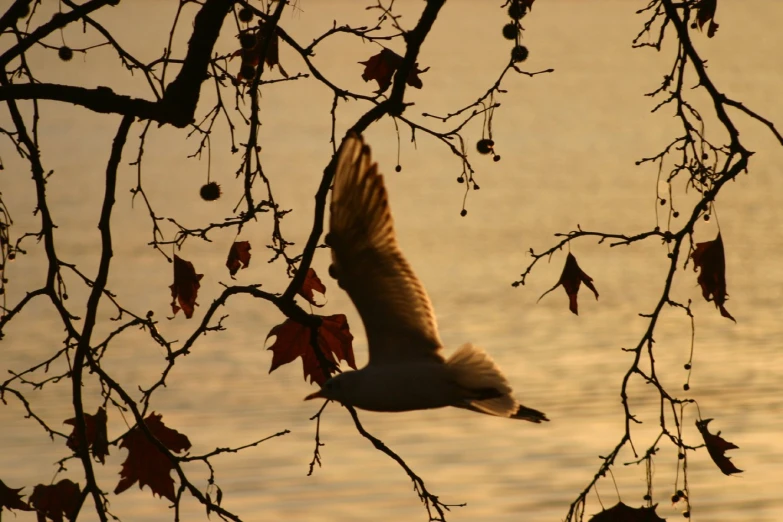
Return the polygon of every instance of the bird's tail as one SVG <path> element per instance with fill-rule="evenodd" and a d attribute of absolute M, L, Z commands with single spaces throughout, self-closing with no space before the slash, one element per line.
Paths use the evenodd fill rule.
<path fill-rule="evenodd" d="M 486 352 L 481 349 L 470 344 L 466 344 L 457 350 L 446 362 L 453 380 L 465 394 L 464 400 L 456 406 L 478 412 L 496 416 L 525 420 L 537 423 L 548 420 L 544 413 L 521 405 L 514 399 L 510 385 L 498 367 Z"/>

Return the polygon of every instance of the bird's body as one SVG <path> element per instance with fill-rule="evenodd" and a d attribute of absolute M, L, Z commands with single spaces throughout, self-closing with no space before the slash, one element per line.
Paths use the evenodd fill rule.
<path fill-rule="evenodd" d="M 358 408 L 372 411 L 393 412 L 438 408 L 448 406 L 459 400 L 459 390 L 450 380 L 445 364 L 425 361 L 408 364 L 369 365 L 360 370 L 347 372 L 341 375 L 337 382 L 341 388 L 350 388 L 352 397 L 351 404 Z"/>
<path fill-rule="evenodd" d="M 463 345 L 446 360 L 432 306 L 425 290 L 398 247 L 383 179 L 371 159 L 369 147 L 357 136 L 350 135 L 341 144 L 334 177 L 329 232 L 325 240 L 332 249 L 333 262 L 329 272 L 350 296 L 362 318 L 367 334 L 370 356 L 369 364 L 360 370 L 342 373 L 328 380 L 320 391 L 310 395 L 308 399 L 322 397 L 371 411 L 405 411 L 453 406 L 492 415 L 538 422 L 548 420 L 543 413 L 520 405 L 513 397 L 511 387 L 498 367 L 484 351 L 470 344 Z"/>

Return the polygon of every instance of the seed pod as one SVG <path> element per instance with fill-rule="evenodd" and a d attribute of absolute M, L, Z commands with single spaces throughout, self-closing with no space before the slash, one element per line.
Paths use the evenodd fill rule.
<path fill-rule="evenodd" d="M 70 61 L 73 57 L 73 51 L 70 47 L 66 46 L 63 46 L 58 49 L 58 54 L 59 58 L 63 61 Z"/>
<path fill-rule="evenodd" d="M 510 22 L 505 24 L 502 29 L 502 33 L 503 37 L 509 40 L 515 40 L 519 33 L 519 28 L 516 22 Z"/>
<path fill-rule="evenodd" d="M 512 61 L 516 63 L 522 62 L 526 60 L 529 54 L 527 47 L 520 45 L 516 45 L 511 52 Z"/>
<path fill-rule="evenodd" d="M 221 190 L 220 185 L 215 182 L 209 182 L 201 187 L 200 192 L 200 196 L 206 201 L 214 201 L 218 199 L 221 195 Z"/>

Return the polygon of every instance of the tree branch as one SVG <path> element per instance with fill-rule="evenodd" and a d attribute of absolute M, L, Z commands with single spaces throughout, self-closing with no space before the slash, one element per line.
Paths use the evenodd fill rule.
<path fill-rule="evenodd" d="M 82 17 L 107 5 L 115 5 L 116 0 L 89 0 L 77 8 L 66 13 L 61 13 L 55 16 L 48 22 L 42 25 L 0 56 L 0 69 L 4 69 L 13 59 L 23 54 L 31 47 L 53 32 L 64 27 L 72 22 L 78 20 Z"/>
<path fill-rule="evenodd" d="M 78 444 L 78 454 L 84 467 L 86 479 L 85 490 L 91 492 L 95 503 L 97 514 L 102 522 L 107 522 L 106 513 L 102 506 L 101 491 L 96 481 L 88 446 L 82 398 L 82 389 L 83 383 L 82 374 L 85 358 L 90 359 L 90 342 L 96 319 L 99 303 L 108 279 L 110 262 L 113 255 L 110 223 L 112 210 L 115 200 L 115 192 L 118 168 L 129 129 L 133 121 L 133 116 L 124 116 L 115 137 L 106 171 L 106 183 L 103 204 L 98 226 L 101 234 L 101 258 L 97 274 L 87 304 L 84 325 L 74 357 L 72 380 L 72 390 L 75 415 L 75 426 Z"/>

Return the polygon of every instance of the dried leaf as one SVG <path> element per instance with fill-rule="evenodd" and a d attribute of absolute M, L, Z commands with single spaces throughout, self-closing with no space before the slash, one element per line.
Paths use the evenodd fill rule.
<path fill-rule="evenodd" d="M 657 506 L 634 508 L 628 506 L 620 502 L 613 507 L 604 510 L 590 518 L 590 522 L 665 522 L 665 519 L 660 518 L 655 511 Z"/>
<path fill-rule="evenodd" d="M 64 479 L 54 485 L 36 485 L 30 498 L 30 504 L 39 514 L 38 518 L 39 522 L 43 522 L 44 517 L 55 522 L 63 522 L 63 516 L 69 520 L 73 520 L 78 510 L 81 491 L 79 485 L 67 479 Z"/>
<path fill-rule="evenodd" d="M 712 39 L 720 25 L 714 21 L 714 18 L 717 6 L 717 0 L 701 0 L 696 6 L 697 12 L 696 23 L 701 31 L 705 23 L 709 22 L 707 36 Z"/>
<path fill-rule="evenodd" d="M 193 314 L 198 292 L 203 274 L 197 274 L 192 263 L 184 260 L 174 254 L 174 282 L 170 287 L 173 300 L 171 304 L 174 316 L 181 308 L 187 318 L 191 318 Z"/>
<path fill-rule="evenodd" d="M 230 57 L 241 56 L 242 60 L 242 67 L 250 66 L 254 68 L 258 66 L 263 51 L 264 41 L 268 32 L 267 26 L 263 21 L 259 21 L 259 28 L 253 34 L 255 38 L 255 44 L 249 48 L 242 48 L 234 52 Z M 286 78 L 290 77 L 279 62 L 279 38 L 276 31 L 269 41 L 264 62 L 271 69 L 276 64 L 282 76 Z M 240 80 L 248 80 L 253 78 L 245 78 L 242 73 L 242 68 L 237 77 Z"/>
<path fill-rule="evenodd" d="M 23 488 L 14 489 L 7 487 L 0 479 L 0 513 L 2 513 L 3 508 L 10 510 L 19 510 L 30 511 L 33 509 L 25 502 L 21 499 L 22 495 L 20 493 Z"/>
<path fill-rule="evenodd" d="M 250 262 L 251 254 L 250 255 L 251 246 L 248 241 L 233 242 L 229 252 L 226 264 L 232 278 L 233 278 L 240 268 L 243 269 L 248 267 Z"/>
<path fill-rule="evenodd" d="M 142 429 L 137 425 L 123 437 L 119 447 L 128 449 L 128 455 L 120 471 L 121 478 L 114 491 L 115 495 L 121 493 L 138 481 L 140 489 L 147 484 L 154 494 L 164 497 L 173 502 L 175 501 L 174 482 L 169 473 L 175 468 L 169 459 L 147 436 Z M 161 420 L 162 416 L 153 412 L 144 421 L 149 430 L 166 448 L 176 453 L 189 449 L 191 445 L 187 436 L 165 426 Z"/>
<path fill-rule="evenodd" d="M 701 287 L 703 296 L 707 301 L 713 301 L 723 317 L 726 317 L 736 322 L 732 315 L 727 311 L 724 305 L 728 295 L 726 289 L 724 244 L 720 232 L 715 240 L 696 244 L 696 248 L 691 255 L 694 262 L 694 271 L 701 268 L 697 281 Z"/>
<path fill-rule="evenodd" d="M 714 20 L 710 20 L 710 22 L 707 34 L 709 38 L 712 38 L 716 33 L 719 27 L 719 23 L 718 25 Z"/>
<path fill-rule="evenodd" d="M 384 49 L 379 53 L 371 57 L 366 62 L 358 62 L 365 67 L 362 77 L 365 81 L 377 80 L 379 87 L 376 93 L 382 93 L 387 90 L 391 83 L 393 76 L 402 63 L 403 58 L 394 52 L 388 49 Z M 427 71 L 418 69 L 418 63 L 416 63 L 406 78 L 406 83 L 411 86 L 420 89 L 424 86 L 418 75 Z"/>
<path fill-rule="evenodd" d="M 729 457 L 725 456 L 725 452 L 732 449 L 740 449 L 736 445 L 720 437 L 720 431 L 715 434 L 711 434 L 708 429 L 708 425 L 713 419 L 696 420 L 696 426 L 703 437 L 709 454 L 718 467 L 726 475 L 743 472 L 732 463 Z"/>
<path fill-rule="evenodd" d="M 105 458 L 109 453 L 108 448 L 107 425 L 107 416 L 104 408 L 100 407 L 95 415 L 84 413 L 85 432 L 88 448 L 92 448 L 92 454 L 103 464 L 105 464 Z M 64 423 L 75 427 L 67 441 L 67 446 L 74 451 L 78 451 L 78 444 L 75 418 L 64 420 Z"/>
<path fill-rule="evenodd" d="M 582 281 L 595 295 L 597 300 L 599 295 L 592 282 L 592 278 L 582 271 L 578 265 L 574 256 L 569 252 L 560 278 L 556 284 L 539 297 L 539 301 L 546 295 L 562 284 L 569 298 L 569 308 L 573 313 L 578 315 L 578 310 L 577 295 Z"/>
<path fill-rule="evenodd" d="M 311 304 L 317 307 L 321 307 L 324 305 L 320 305 L 315 302 L 313 291 L 315 291 L 325 295 L 326 288 L 318 277 L 314 269 L 309 268 L 301 288 L 297 293 L 306 299 Z"/>
<path fill-rule="evenodd" d="M 311 384 L 314 381 L 320 385 L 324 384 L 327 378 L 311 345 L 312 329 L 289 318 L 283 323 L 271 329 L 267 337 L 276 336 L 275 342 L 267 349 L 273 351 L 273 357 L 270 369 L 270 373 L 282 365 L 290 363 L 298 357 L 302 357 L 304 376 L 306 381 L 309 376 Z M 350 332 L 346 317 L 340 313 L 329 317 L 317 316 L 321 318 L 322 323 L 318 330 L 318 345 L 326 359 L 336 365 L 338 360 L 345 360 L 351 368 L 356 369 L 352 345 L 353 336 Z"/>

